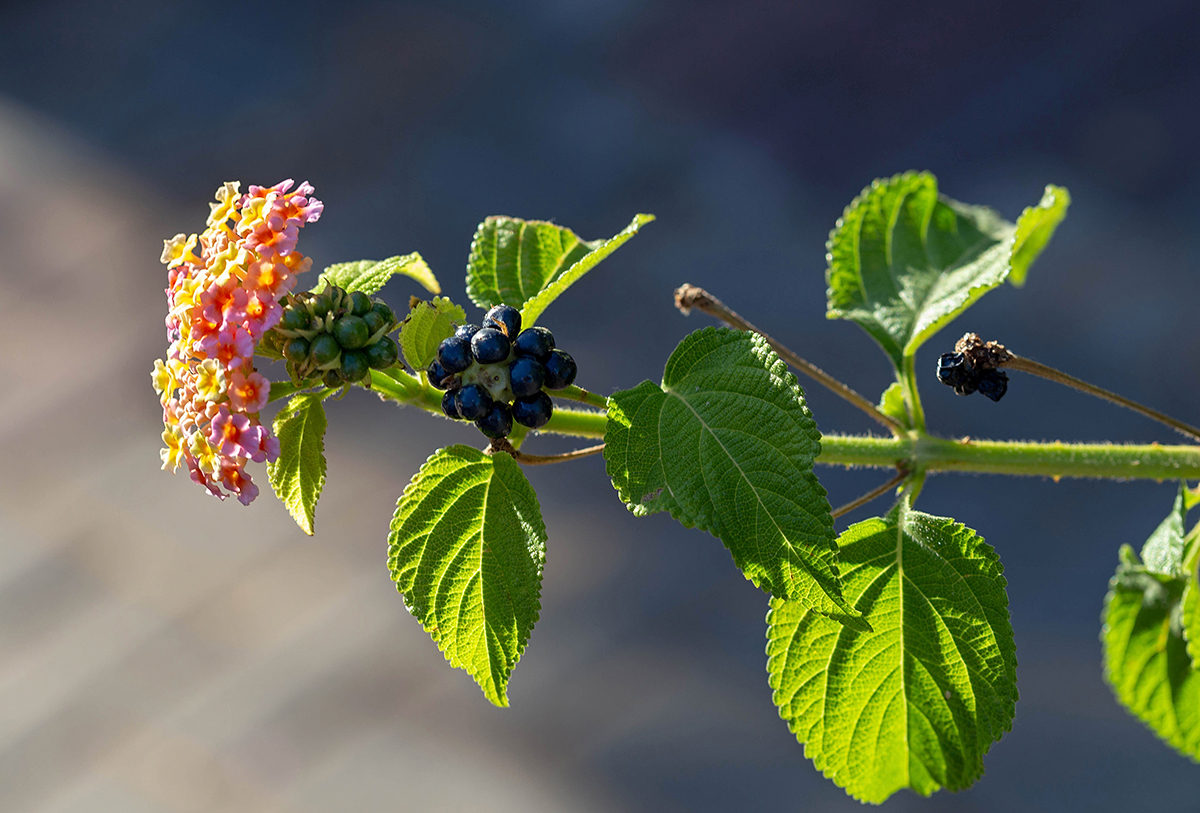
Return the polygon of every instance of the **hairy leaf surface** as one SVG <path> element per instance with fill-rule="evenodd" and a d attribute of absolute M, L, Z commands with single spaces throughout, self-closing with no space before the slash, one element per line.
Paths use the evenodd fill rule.
<path fill-rule="evenodd" d="M 540 587 L 545 557 L 546 532 L 535 493 L 512 456 L 501 453 L 491 456 L 467 446 L 456 445 L 440 450 L 427 460 L 400 498 L 390 529 L 388 560 L 391 575 L 411 612 L 429 632 L 452 666 L 468 671 L 491 702 L 506 707 L 508 678 L 524 649 L 540 610 Z"/>
<path fill-rule="evenodd" d="M 360 291 L 369 295 L 376 293 L 396 274 L 411 277 L 433 294 L 441 293 L 441 288 L 433 273 L 419 253 L 412 253 L 407 255 L 394 256 L 381 261 L 367 260 L 334 264 L 326 268 L 314 290 L 324 290 L 327 281 L 350 292 Z"/>
<path fill-rule="evenodd" d="M 418 301 L 401 325 L 399 343 L 405 359 L 414 370 L 424 370 L 436 357 L 438 345 L 454 333 L 455 325 L 465 323 L 466 318 L 464 310 L 445 297 L 437 297 L 430 302 Z"/>
<path fill-rule="evenodd" d="M 1002 567 L 994 550 L 970 529 L 949 519 L 911 511 L 902 503 L 887 516 L 852 525 L 839 538 L 845 594 L 875 629 L 865 632 L 836 624 L 797 602 L 772 599 L 768 618 L 768 678 L 781 715 L 818 769 L 860 801 L 879 803 L 904 787 L 926 796 L 941 788 L 957 790 L 971 786 L 982 774 L 984 753 L 1011 727 L 1017 696 L 1015 651 Z"/>
<path fill-rule="evenodd" d="M 849 205 L 831 233 L 827 247 L 827 317 L 854 320 L 878 341 L 898 368 L 924 342 L 984 294 L 1012 276 L 1015 284 L 1023 284 L 1027 271 L 1065 215 L 1069 198 L 1064 188 L 1048 186 L 1039 205 L 1025 209 L 1017 224 L 1009 223 L 989 208 L 963 204 L 939 195 L 935 177 L 927 173 L 908 173 L 875 181 Z"/>
<path fill-rule="evenodd" d="M 795 377 L 759 334 L 707 327 L 686 337 L 668 359 L 661 387 L 649 381 L 610 396 L 605 442 L 606 468 L 622 500 L 639 516 L 667 509 L 683 525 L 705 529 L 722 540 L 748 579 L 774 595 L 796 599 L 815 609 L 849 619 L 858 615 L 842 598 L 836 563 L 837 549 L 827 496 L 812 470 L 821 438 Z"/>
<path fill-rule="evenodd" d="M 295 395 L 275 418 L 273 427 L 280 444 L 280 452 L 276 462 L 268 464 L 268 478 L 273 490 L 305 533 L 311 536 L 314 532 L 315 509 L 325 482 L 326 464 L 323 449 L 323 438 L 328 424 L 322 402 L 328 392 Z"/>
<path fill-rule="evenodd" d="M 529 221 L 508 217 L 489 217 L 478 227 L 472 243 L 467 270 L 467 294 L 482 309 L 499 304 L 508 304 L 522 309 L 523 325 L 532 326 L 547 306 L 576 281 L 630 238 L 645 224 L 654 219 L 652 215 L 638 214 L 627 228 L 608 240 L 584 241 L 568 228 L 541 221 Z"/>

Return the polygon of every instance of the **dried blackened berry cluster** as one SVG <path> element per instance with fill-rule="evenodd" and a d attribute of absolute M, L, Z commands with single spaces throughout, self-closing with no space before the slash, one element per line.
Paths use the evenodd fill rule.
<path fill-rule="evenodd" d="M 998 401 L 1007 393 L 1008 379 L 1007 374 L 993 367 L 975 367 L 968 353 L 960 352 L 941 354 L 937 366 L 937 375 L 940 382 L 953 388 L 956 394 L 964 396 L 969 395 L 977 391 L 993 401 Z"/>
<path fill-rule="evenodd" d="M 384 369 L 395 365 L 400 354 L 395 340 L 386 335 L 394 329 L 396 320 L 389 306 L 361 292 L 348 292 L 335 285 L 320 293 L 306 292 L 289 297 L 279 323 L 274 330 L 290 375 L 295 383 L 318 377 L 326 387 L 336 387 L 361 381 L 368 377 L 371 369 Z"/>
<path fill-rule="evenodd" d="M 576 378 L 577 365 L 569 354 L 555 348 L 553 333 L 542 327 L 521 328 L 521 313 L 510 305 L 497 305 L 487 312 L 482 326 L 464 325 L 439 345 L 437 359 L 430 364 L 427 373 L 432 386 L 446 391 L 442 401 L 443 412 L 454 420 L 473 420 L 482 433 L 491 438 L 505 438 L 510 432 L 514 421 L 530 428 L 539 428 L 550 420 L 553 410 L 552 402 L 543 389 L 558 390 L 570 386 Z"/>

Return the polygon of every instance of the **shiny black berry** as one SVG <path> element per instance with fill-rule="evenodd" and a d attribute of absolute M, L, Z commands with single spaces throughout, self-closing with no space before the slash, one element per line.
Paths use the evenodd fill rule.
<path fill-rule="evenodd" d="M 463 418 L 458 410 L 456 399 L 456 390 L 446 391 L 441 402 L 441 407 L 444 414 L 449 418 L 456 420 Z"/>
<path fill-rule="evenodd" d="M 429 366 L 426 371 L 430 385 L 437 389 L 443 390 L 447 388 L 454 375 L 445 370 L 436 359 Z"/>
<path fill-rule="evenodd" d="M 493 405 L 492 399 L 485 388 L 477 384 L 470 384 L 459 389 L 456 393 L 456 405 L 459 413 L 465 420 L 476 420 L 486 416 Z"/>
<path fill-rule="evenodd" d="M 327 333 L 323 333 L 314 337 L 310 344 L 310 356 L 315 366 L 320 366 L 330 362 L 337 358 L 341 351 L 341 346 L 333 336 Z"/>
<path fill-rule="evenodd" d="M 398 359 L 399 351 L 395 341 L 389 337 L 384 337 L 374 344 L 367 347 L 365 351 L 371 369 L 383 369 L 393 366 Z"/>
<path fill-rule="evenodd" d="M 302 362 L 309 356 L 310 346 L 310 342 L 302 337 L 297 337 L 287 341 L 283 348 L 283 354 L 286 359 L 298 363 Z"/>
<path fill-rule="evenodd" d="M 940 356 L 937 365 L 937 376 L 940 382 L 948 386 L 958 387 L 974 378 L 974 370 L 962 353 L 945 353 Z"/>
<path fill-rule="evenodd" d="M 484 416 L 476 420 L 475 424 L 483 434 L 490 438 L 504 438 L 509 434 L 512 428 L 513 416 L 509 406 L 502 402 L 495 402 Z"/>
<path fill-rule="evenodd" d="M 511 340 L 521 332 L 521 314 L 517 309 L 509 305 L 501 304 L 492 308 L 487 312 L 483 324 L 484 328 L 492 327 L 499 330 Z"/>
<path fill-rule="evenodd" d="M 522 330 L 513 343 L 513 349 L 517 356 L 528 356 L 544 363 L 555 348 L 555 343 L 553 335 L 548 329 L 538 326 Z"/>
<path fill-rule="evenodd" d="M 544 388 L 554 390 L 562 389 L 571 385 L 577 376 L 577 365 L 569 354 L 561 350 L 554 350 L 544 365 L 545 375 Z"/>
<path fill-rule="evenodd" d="M 438 350 L 438 360 L 446 371 L 450 373 L 457 373 L 466 370 L 471 364 L 473 360 L 470 342 L 458 336 L 451 336 L 440 343 Z"/>
<path fill-rule="evenodd" d="M 294 331 L 305 330 L 309 329 L 311 322 L 311 317 L 307 311 L 299 308 L 288 308 L 283 311 L 280 327 L 285 330 Z"/>
<path fill-rule="evenodd" d="M 494 328 L 484 327 L 472 336 L 470 343 L 470 348 L 476 360 L 481 364 L 490 364 L 502 361 L 508 357 L 510 350 L 510 342 L 503 332 Z"/>
<path fill-rule="evenodd" d="M 527 427 L 535 429 L 544 425 L 550 420 L 553 410 L 552 400 L 543 391 L 528 397 L 518 398 L 514 401 L 511 408 L 513 420 Z"/>
<path fill-rule="evenodd" d="M 351 313 L 355 316 L 362 317 L 371 311 L 373 307 L 373 303 L 368 295 L 360 291 L 356 291 L 349 295 L 349 306 Z"/>
<path fill-rule="evenodd" d="M 478 325 L 464 324 L 457 328 L 454 335 L 465 339 L 469 341 L 480 328 Z"/>
<path fill-rule="evenodd" d="M 355 349 L 363 347 L 369 339 L 371 334 L 365 321 L 359 317 L 352 315 L 346 315 L 337 319 L 334 323 L 332 333 L 342 347 L 346 349 Z"/>
<path fill-rule="evenodd" d="M 514 395 L 519 398 L 533 395 L 541 391 L 545 378 L 545 372 L 542 364 L 536 359 L 529 357 L 518 357 L 509 364 L 510 387 Z"/>
<path fill-rule="evenodd" d="M 980 376 L 977 385 L 978 391 L 983 395 L 992 400 L 997 402 L 1006 394 L 1008 383 L 1008 376 L 1002 371 L 994 369 L 988 369 Z"/>
<path fill-rule="evenodd" d="M 351 384 L 362 380 L 370 374 L 370 365 L 366 352 L 358 350 L 343 352 L 341 363 L 341 370 L 343 378 Z"/>

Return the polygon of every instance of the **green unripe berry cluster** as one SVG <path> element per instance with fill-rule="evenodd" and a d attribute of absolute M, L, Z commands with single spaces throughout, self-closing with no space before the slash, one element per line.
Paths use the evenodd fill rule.
<path fill-rule="evenodd" d="M 300 383 L 316 379 L 329 388 L 364 381 L 372 369 L 384 369 L 395 365 L 399 357 L 399 349 L 394 339 L 386 335 L 396 327 L 396 319 L 389 306 L 361 292 L 348 292 L 335 285 L 323 291 L 302 293 L 290 296 L 285 301 L 281 321 L 272 331 L 293 382 Z"/>

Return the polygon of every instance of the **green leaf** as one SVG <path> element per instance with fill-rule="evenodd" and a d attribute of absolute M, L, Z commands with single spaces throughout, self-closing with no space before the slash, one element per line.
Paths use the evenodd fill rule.
<path fill-rule="evenodd" d="M 911 421 L 904 400 L 902 385 L 898 382 L 892 382 L 881 395 L 877 408 L 884 414 L 896 420 L 904 427 L 911 427 Z"/>
<path fill-rule="evenodd" d="M 399 342 L 405 358 L 412 368 L 419 371 L 429 366 L 436 356 L 439 344 L 454 333 L 455 325 L 466 323 L 466 316 L 462 308 L 444 297 L 436 297 L 432 302 L 418 301 L 400 327 Z"/>
<path fill-rule="evenodd" d="M 436 294 L 441 293 L 441 288 L 433 273 L 420 254 L 414 252 L 408 255 L 396 256 L 379 261 L 367 260 L 334 264 L 323 271 L 314 291 L 323 291 L 327 284 L 332 284 L 351 292 L 360 291 L 369 295 L 377 293 L 394 275 L 400 274 L 414 279 L 430 292 Z"/>
<path fill-rule="evenodd" d="M 459 444 L 438 451 L 425 462 L 398 502 L 389 537 L 388 567 L 411 612 L 431 635 L 452 666 L 469 671 L 492 704 L 508 706 L 506 691 L 509 676 L 523 651 L 540 610 L 539 595 L 545 555 L 546 533 L 536 495 L 515 461 L 505 453 L 490 455 Z"/>
<path fill-rule="evenodd" d="M 722 540 L 748 579 L 777 596 L 797 599 L 818 610 L 848 620 L 859 615 L 842 597 L 836 564 L 837 550 L 827 495 L 812 471 L 821 438 L 795 377 L 759 334 L 707 327 L 686 337 L 668 359 L 661 387 L 648 381 L 610 396 L 605 442 L 606 469 L 621 498 L 637 516 L 667 510 L 685 526 L 705 529 Z"/>
<path fill-rule="evenodd" d="M 1049 186 L 1039 206 L 1025 211 L 1018 226 L 1008 222 L 986 207 L 970 206 L 938 195 L 936 179 L 928 173 L 909 173 L 875 181 L 853 201 L 836 224 L 827 244 L 827 317 L 854 320 L 878 341 L 900 371 L 905 357 L 913 355 L 919 346 L 985 293 L 1001 284 L 1015 268 L 1018 280 L 1023 283 L 1029 265 L 1045 245 L 1065 213 L 1068 197 L 1064 189 Z"/>
<path fill-rule="evenodd" d="M 1193 670 L 1200 670 L 1200 581 L 1194 571 L 1187 582 L 1182 598 L 1182 620 L 1187 647 L 1187 651 L 1191 659 Z"/>
<path fill-rule="evenodd" d="M 1188 653 L 1181 610 L 1181 598 L 1188 579 L 1155 571 L 1140 563 L 1127 552 L 1110 581 L 1110 589 L 1105 601 L 1101 638 L 1104 651 L 1105 676 L 1120 702 L 1172 747 L 1195 761 L 1200 761 L 1200 674 Z"/>
<path fill-rule="evenodd" d="M 772 599 L 768 616 L 768 678 L 780 714 L 819 770 L 860 801 L 880 803 L 902 787 L 926 796 L 939 789 L 966 789 L 982 775 L 984 753 L 1011 727 L 1017 698 L 1015 651 L 1002 567 L 994 550 L 972 531 L 953 520 L 911 511 L 902 503 L 887 516 L 852 525 L 839 538 L 845 594 L 875 629 L 867 633 L 836 624 L 797 602 Z"/>
<path fill-rule="evenodd" d="M 467 271 L 467 294 L 475 304 L 486 309 L 498 304 L 507 304 L 523 309 L 523 325 L 532 326 L 547 306 L 572 284 L 618 248 L 644 225 L 654 219 L 653 215 L 638 214 L 627 228 L 609 240 L 583 241 L 570 229 L 541 221 L 529 221 L 508 217 L 489 217 L 478 227 L 472 243 Z"/>
<path fill-rule="evenodd" d="M 1185 528 L 1186 509 L 1184 508 L 1185 482 L 1181 482 L 1171 511 L 1145 543 L 1140 556 L 1148 570 L 1155 572 L 1180 577 L 1184 572 L 1183 566 L 1185 543 Z"/>
<path fill-rule="evenodd" d="M 1065 219 L 1071 199 L 1067 188 L 1047 184 L 1041 201 L 1034 207 L 1026 207 L 1018 219 L 1008 281 L 1016 287 L 1023 287 L 1029 267 L 1040 254 L 1058 226 Z"/>
<path fill-rule="evenodd" d="M 273 426 L 280 445 L 280 453 L 275 462 L 268 464 L 268 477 L 273 490 L 305 533 L 313 536 L 315 509 L 325 482 L 326 464 L 323 448 L 323 440 L 327 422 L 322 400 L 330 391 L 318 393 L 295 395 L 276 417 Z"/>

